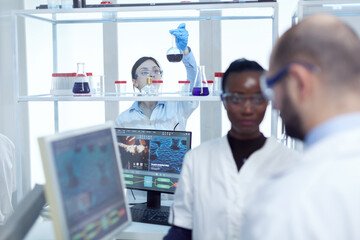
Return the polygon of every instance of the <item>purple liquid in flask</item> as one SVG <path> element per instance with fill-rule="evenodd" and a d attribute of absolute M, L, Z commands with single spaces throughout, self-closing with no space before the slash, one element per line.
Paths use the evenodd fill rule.
<path fill-rule="evenodd" d="M 205 96 L 209 95 L 209 91 L 208 87 L 194 87 L 192 91 L 192 95 L 195 96 Z"/>

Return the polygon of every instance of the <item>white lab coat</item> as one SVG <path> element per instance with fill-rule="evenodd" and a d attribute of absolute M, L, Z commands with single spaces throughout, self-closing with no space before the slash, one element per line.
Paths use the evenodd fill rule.
<path fill-rule="evenodd" d="M 126 128 L 151 129 L 168 130 L 172 130 L 185 131 L 186 127 L 187 120 L 193 111 L 198 107 L 199 103 L 196 101 L 178 101 L 176 102 L 158 102 L 153 111 L 150 118 L 145 115 L 138 106 L 138 102 L 136 102 L 127 110 L 120 114 L 116 120 L 116 126 Z"/>
<path fill-rule="evenodd" d="M 194 240 L 199 239 L 213 240 L 235 239 L 239 239 L 240 235 L 239 229 L 242 223 L 242 216 L 244 205 L 246 202 L 251 200 L 252 193 L 260 185 L 271 175 L 282 171 L 298 159 L 298 154 L 287 148 L 273 138 L 268 138 L 262 148 L 252 154 L 244 164 L 239 172 L 234 159 L 226 136 L 207 142 L 192 150 L 186 154 L 181 173 L 181 177 L 175 194 L 175 198 L 172 210 L 168 222 L 182 228 L 192 229 L 192 235 Z"/>
<path fill-rule="evenodd" d="M 304 154 L 304 159 L 297 164 L 284 174 L 275 178 L 263 187 L 263 191 L 256 195 L 256 200 L 251 205 L 245 215 L 246 219 L 242 230 L 244 239 L 269 240 L 356 240 L 360 240 L 360 128 L 338 133 L 319 141 L 310 147 Z"/>
<path fill-rule="evenodd" d="M 13 212 L 12 199 L 12 195 L 14 191 L 15 193 L 16 188 L 15 155 L 15 151 L 14 144 L 4 135 L 0 134 L 0 225 L 4 224 L 6 218 Z"/>

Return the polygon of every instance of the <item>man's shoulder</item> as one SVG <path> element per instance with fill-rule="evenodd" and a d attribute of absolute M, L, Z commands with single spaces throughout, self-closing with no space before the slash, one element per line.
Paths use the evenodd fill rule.
<path fill-rule="evenodd" d="M 313 173 L 311 168 L 304 167 L 301 163 L 297 162 L 297 163 L 283 171 L 273 175 L 270 178 L 259 190 L 256 199 L 257 204 L 272 208 L 266 211 L 274 211 L 274 215 L 279 209 L 289 209 L 299 204 L 298 200 L 303 202 L 304 198 L 300 196 L 306 196 L 306 198 L 310 196 L 307 192 L 312 191 L 308 187 L 310 183 L 315 184 L 312 177 Z M 263 202 L 263 199 L 267 199 L 266 203 Z"/>
<path fill-rule="evenodd" d="M 327 159 L 318 160 L 320 159 L 306 159 L 302 158 L 293 164 L 285 171 L 277 175 L 274 175 L 268 184 L 272 191 L 281 192 L 283 196 L 278 196 L 281 198 L 290 198 L 294 201 L 292 194 L 315 200 L 322 195 L 328 193 L 332 192 L 333 194 L 342 192 L 347 190 L 348 186 L 356 186 L 360 187 L 360 177 L 358 173 L 360 170 L 360 162 L 356 158 L 342 159 L 337 159 L 324 156 Z"/>
<path fill-rule="evenodd" d="M 262 196 L 261 198 L 265 197 L 269 200 L 269 204 L 275 208 L 281 209 L 288 208 L 289 211 L 302 211 L 302 209 L 309 207 L 320 207 L 326 198 L 328 206 L 336 207 L 339 202 L 346 204 L 351 204 L 355 199 L 360 202 L 360 193 L 356 190 L 360 188 L 360 178 L 358 173 L 360 170 L 360 163 L 351 162 L 347 163 L 340 163 L 340 161 L 326 161 L 321 163 L 301 162 L 296 164 L 283 175 L 275 176 L 267 183 L 263 190 L 267 192 L 267 196 Z"/>
<path fill-rule="evenodd" d="M 313 226 L 313 220 L 320 219 L 327 225 L 330 223 L 339 224 L 338 220 L 349 214 L 354 208 L 348 206 L 357 206 L 360 199 L 360 177 L 358 173 L 360 172 L 360 158 L 342 151 L 343 155 L 335 155 L 334 146 L 327 145 L 319 146 L 306 153 L 300 160 L 284 171 L 271 177 L 257 192 L 255 199 L 251 204 L 250 209 L 247 213 L 252 221 L 262 219 L 262 223 L 256 222 L 257 226 L 261 226 L 263 233 L 280 231 L 273 224 L 268 228 L 269 221 L 276 222 L 279 226 L 286 224 L 297 227 L 301 224 L 306 227 Z"/>

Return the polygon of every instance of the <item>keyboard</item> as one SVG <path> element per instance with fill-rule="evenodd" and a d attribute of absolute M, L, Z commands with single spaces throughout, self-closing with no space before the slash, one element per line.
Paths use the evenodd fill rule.
<path fill-rule="evenodd" d="M 137 204 L 130 208 L 132 217 L 132 221 L 152 224 L 165 225 L 170 226 L 168 222 L 170 208 L 162 205 L 160 209 L 146 208 L 148 207 L 144 204 Z"/>

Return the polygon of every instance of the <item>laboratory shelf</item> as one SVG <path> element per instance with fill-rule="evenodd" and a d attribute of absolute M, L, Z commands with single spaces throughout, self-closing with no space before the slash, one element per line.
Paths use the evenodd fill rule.
<path fill-rule="evenodd" d="M 50 94 L 46 94 L 27 96 L 22 96 L 18 98 L 18 102 L 47 101 L 107 101 L 112 101 L 116 102 L 123 101 L 220 101 L 220 96 L 210 96 L 212 95 L 204 96 L 181 96 L 175 93 L 171 94 L 164 94 L 157 96 L 143 96 L 131 94 L 128 94 L 117 96 L 114 94 L 109 93 L 104 95 L 84 96 L 55 96 Z"/>
<path fill-rule="evenodd" d="M 26 10 L 20 10 L 14 11 L 14 15 L 37 19 L 54 24 L 70 24 L 83 23 L 134 22 L 191 21 L 218 20 L 235 20 L 258 19 L 273 19 L 275 9 L 277 9 L 277 3 L 272 1 L 264 2 L 237 2 L 230 1 L 226 2 L 199 2 L 176 4 L 156 4 L 145 6 L 140 5 L 142 4 L 114 4 L 120 7 L 93 7 L 69 9 L 48 9 Z M 264 8 L 269 10 L 260 13 L 258 12 L 253 14 L 249 13 L 245 16 L 234 13 L 232 16 L 198 16 L 200 12 L 211 12 L 220 10 L 225 11 L 229 9 L 238 9 L 240 8 Z M 134 15 L 138 15 L 145 11 L 159 12 L 160 17 L 155 15 L 152 17 L 132 17 L 128 15 L 124 16 L 124 14 L 134 13 Z M 175 13 L 181 13 L 177 17 Z"/>
<path fill-rule="evenodd" d="M 104 121 L 115 120 L 124 105 L 119 102 L 128 101 L 200 101 L 200 119 L 200 138 L 201 142 L 222 136 L 221 100 L 219 96 L 181 96 L 177 93 L 164 93 L 158 96 L 140 96 L 133 93 L 118 96 L 114 94 L 114 81 L 119 80 L 120 60 L 127 59 L 127 55 L 122 53 L 119 48 L 121 35 L 130 33 L 121 29 L 136 28 L 146 28 L 150 25 L 155 26 L 163 26 L 167 22 L 193 22 L 199 30 L 199 50 L 199 65 L 205 65 L 208 74 L 220 71 L 222 62 L 221 42 L 223 37 L 222 27 L 228 31 L 227 27 L 238 20 L 243 21 L 238 28 L 231 29 L 231 33 L 244 34 L 242 27 L 249 21 L 254 20 L 265 26 L 245 33 L 250 36 L 254 32 L 271 31 L 271 45 L 274 45 L 278 37 L 278 3 L 274 0 L 242 0 L 234 1 L 228 1 L 131 4 L 115 4 L 111 6 L 90 5 L 85 8 L 67 9 L 34 9 L 16 10 L 12 12 L 14 69 L 15 78 L 14 83 L 14 94 L 18 103 L 17 108 L 16 128 L 17 163 L 19 167 L 17 171 L 18 199 L 30 189 L 32 160 L 35 158 L 31 156 L 30 131 L 32 122 L 29 121 L 30 111 L 34 111 L 32 103 L 50 102 L 53 118 L 54 132 L 60 132 L 60 121 L 72 121 L 67 118 L 69 111 L 60 111 L 62 105 L 69 105 L 70 111 L 76 108 L 72 106 L 71 102 L 82 102 L 89 105 L 98 105 L 91 103 L 104 102 Z M 95 64 L 102 64 L 103 70 L 97 73 L 104 76 L 104 95 L 99 95 L 75 97 L 71 95 L 65 96 L 54 95 L 50 94 L 49 74 L 67 71 L 63 60 L 78 57 L 79 53 L 65 47 L 69 44 L 78 44 L 80 38 L 77 34 L 77 29 L 82 28 L 89 29 L 86 36 L 95 36 L 86 40 L 90 44 L 100 41 L 103 43 L 94 46 L 94 50 L 103 54 Z M 277 133 L 278 112 L 271 111 L 271 133 Z M 86 56 L 91 56 L 90 49 L 79 44 L 79 51 Z M 38 46 L 37 42 L 40 38 L 50 44 Z M 52 64 L 52 69 L 41 67 L 43 63 Z M 35 87 L 34 82 L 43 84 L 40 90 Z M 234 50 L 244 46 L 234 42 Z M 38 55 L 28 49 L 41 51 Z M 48 117 L 48 112 L 38 117 Z M 63 34 L 67 34 L 66 40 L 62 39 Z M 251 47 L 258 48 L 255 42 Z M 238 50 L 240 58 L 242 52 Z"/>
<path fill-rule="evenodd" d="M 80 24 L 133 23 L 156 22 L 183 21 L 205 21 L 214 22 L 226 20 L 262 20 L 266 19 L 272 21 L 272 42 L 274 43 L 277 38 L 278 18 L 278 5 L 276 1 L 272 0 L 264 0 L 260 1 L 254 0 L 240 0 L 236 2 L 232 1 L 204 2 L 153 3 L 135 4 L 113 4 L 112 6 L 96 5 L 89 5 L 85 8 L 61 9 L 34 9 L 16 10 L 12 12 L 14 26 L 17 30 L 19 18 L 28 19 L 34 19 L 42 22 L 46 22 L 52 24 L 53 56 L 53 72 L 57 72 L 58 64 L 57 26 L 62 25 Z M 20 76 L 17 76 L 17 80 L 15 86 L 18 98 L 18 102 L 37 101 L 131 101 L 137 99 L 129 97 L 117 97 L 109 96 L 85 98 L 57 97 L 53 97 L 49 95 L 45 95 L 21 96 L 25 94 L 20 93 Z M 173 96 L 167 97 L 163 96 L 159 101 L 187 101 L 182 98 L 177 98 Z M 114 75 L 115 71 L 104 70 L 106 75 Z M 113 60 L 108 56 L 104 56 L 104 62 L 109 62 Z M 116 37 L 114 34 L 106 34 L 107 38 Z M 147 13 L 152 12 L 151 16 L 143 16 L 145 12 Z M 110 44 L 115 44 L 111 41 L 107 44 L 107 48 L 111 48 Z M 17 43 L 14 54 L 18 55 Z M 153 101 L 145 98 L 141 98 L 145 101 Z M 14 37 L 17 42 L 17 32 Z M 17 75 L 19 70 L 16 66 Z M 206 101 L 217 101 L 217 99 Z M 19 65 L 17 58 L 16 65 Z"/>

